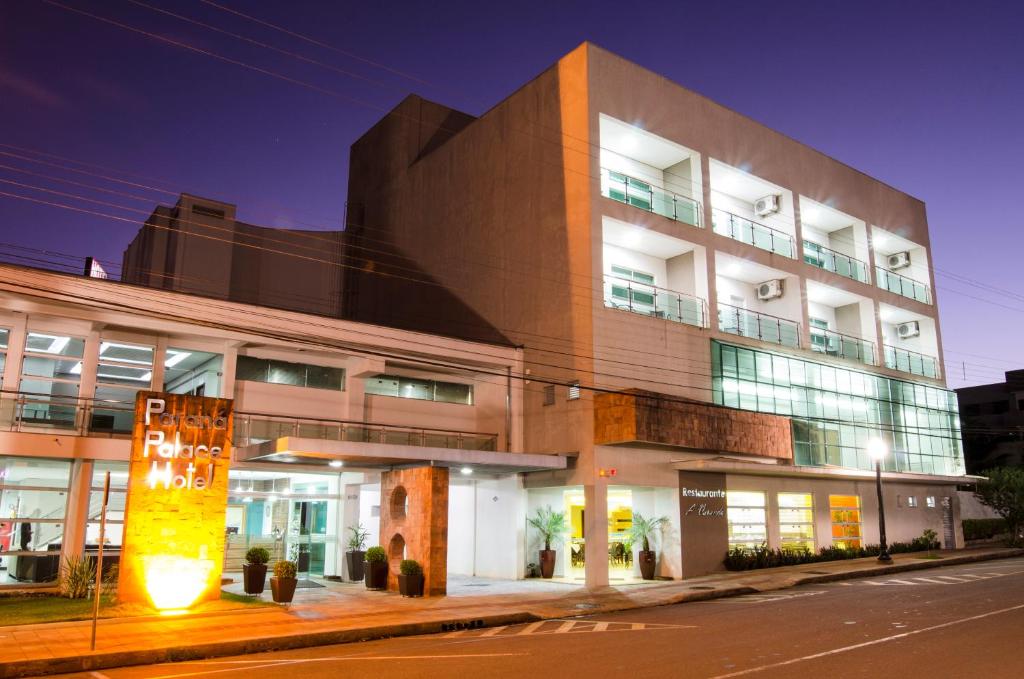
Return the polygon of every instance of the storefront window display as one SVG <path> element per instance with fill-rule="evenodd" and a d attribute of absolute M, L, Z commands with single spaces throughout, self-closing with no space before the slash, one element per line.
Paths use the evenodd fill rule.
<path fill-rule="evenodd" d="M 813 499 L 811 493 L 778 493 L 778 499 L 781 549 L 815 551 Z"/>
<path fill-rule="evenodd" d="M 830 495 L 829 499 L 832 528 L 832 540 L 833 546 L 841 548 L 857 548 L 862 546 L 862 520 L 859 496 Z"/>
<path fill-rule="evenodd" d="M 766 496 L 764 492 L 734 491 L 730 490 L 726 492 L 729 542 L 730 549 L 739 548 L 750 550 L 767 543 L 766 516 Z"/>
<path fill-rule="evenodd" d="M 71 461 L 33 458 L 0 457 L 0 584 L 9 585 L 16 584 L 29 585 L 51 582 L 57 579 L 67 506 Z"/>

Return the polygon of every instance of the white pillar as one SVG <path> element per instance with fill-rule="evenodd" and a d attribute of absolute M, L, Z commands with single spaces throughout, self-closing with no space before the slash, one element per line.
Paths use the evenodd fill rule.
<path fill-rule="evenodd" d="M 597 479 L 594 484 L 584 486 L 585 517 L 584 522 L 585 546 L 585 584 L 587 588 L 598 588 L 607 586 L 609 582 L 608 563 L 608 551 L 609 547 L 608 526 L 607 487 L 603 479 Z"/>
<path fill-rule="evenodd" d="M 62 560 L 69 556 L 76 556 L 82 554 L 86 536 L 86 529 L 88 521 L 90 491 L 94 467 L 93 461 L 89 460 L 75 459 L 72 464 L 71 471 L 71 480 L 65 518 L 61 552 Z"/>

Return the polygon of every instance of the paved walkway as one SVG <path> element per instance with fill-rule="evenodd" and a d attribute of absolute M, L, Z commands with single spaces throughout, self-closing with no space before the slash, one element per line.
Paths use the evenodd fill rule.
<path fill-rule="evenodd" d="M 96 652 L 89 651 L 90 622 L 73 622 L 0 627 L 0 677 L 92 670 L 110 667 L 339 643 L 391 636 L 428 633 L 598 613 L 775 590 L 803 584 L 882 575 L 960 563 L 1024 555 L 1021 549 L 988 548 L 942 552 L 942 559 L 922 559 L 919 554 L 896 555 L 891 566 L 881 566 L 872 558 L 712 575 L 698 578 L 589 590 L 578 586 L 540 580 L 504 582 L 473 578 L 454 581 L 450 597 L 408 599 L 393 594 L 368 591 L 359 584 L 331 583 L 328 587 L 297 590 L 294 605 L 165 617 L 156 616 L 100 620 Z"/>

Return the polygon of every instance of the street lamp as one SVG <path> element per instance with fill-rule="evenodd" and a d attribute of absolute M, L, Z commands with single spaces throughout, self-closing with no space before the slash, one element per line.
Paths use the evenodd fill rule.
<path fill-rule="evenodd" d="M 888 551 L 886 536 L 884 506 L 881 479 L 881 462 L 888 452 L 888 448 L 884 440 L 880 438 L 872 438 L 867 445 L 867 452 L 869 456 L 875 463 L 879 521 L 880 543 L 880 551 L 878 557 L 880 563 L 891 563 L 892 559 Z"/>

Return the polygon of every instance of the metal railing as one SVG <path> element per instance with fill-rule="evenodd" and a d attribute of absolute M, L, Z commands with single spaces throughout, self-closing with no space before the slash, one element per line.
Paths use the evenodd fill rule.
<path fill-rule="evenodd" d="M 332 440 L 485 451 L 498 451 L 498 434 L 436 429 L 351 421 L 285 417 L 266 414 L 235 412 L 233 445 L 246 445 L 288 436 Z M 4 392 L 0 397 L 0 430 L 19 432 L 55 432 L 84 436 L 130 436 L 134 422 L 134 403 L 21 392 Z"/>
<path fill-rule="evenodd" d="M 821 328 L 810 327 L 811 350 L 835 357 L 858 361 L 867 365 L 876 365 L 875 352 L 875 344 L 871 341 Z"/>
<path fill-rule="evenodd" d="M 883 345 L 885 367 L 908 373 L 937 379 L 940 375 L 938 360 L 934 357 L 922 354 L 908 350 L 887 345 Z"/>
<path fill-rule="evenodd" d="M 484 451 L 498 451 L 498 435 L 494 434 L 414 427 L 353 421 L 286 417 L 267 414 L 236 412 L 234 416 L 234 428 L 233 445 L 242 446 L 264 442 L 284 437 L 295 437 L 341 441 Z"/>
<path fill-rule="evenodd" d="M 762 313 L 755 312 L 724 304 L 718 304 L 718 316 L 719 330 L 727 333 L 760 340 L 798 349 L 800 345 L 800 324 L 789 320 Z"/>
<path fill-rule="evenodd" d="M 928 285 L 876 265 L 876 281 L 878 287 L 926 304 L 932 304 L 931 290 Z"/>
<path fill-rule="evenodd" d="M 668 218 L 695 226 L 701 227 L 701 207 L 698 201 L 671 193 L 642 180 L 605 168 L 601 168 L 601 190 L 603 196 Z"/>
<path fill-rule="evenodd" d="M 830 249 L 812 241 L 804 240 L 803 245 L 804 261 L 809 264 L 861 282 L 869 283 L 868 266 L 865 262 Z"/>
<path fill-rule="evenodd" d="M 604 302 L 606 307 L 623 310 L 698 327 L 707 327 L 707 305 L 705 300 L 695 296 L 606 274 L 604 278 Z"/>
<path fill-rule="evenodd" d="M 770 227 L 738 216 L 720 209 L 713 209 L 712 214 L 712 228 L 715 233 L 749 244 L 764 250 L 791 258 L 795 258 L 793 237 Z"/>

